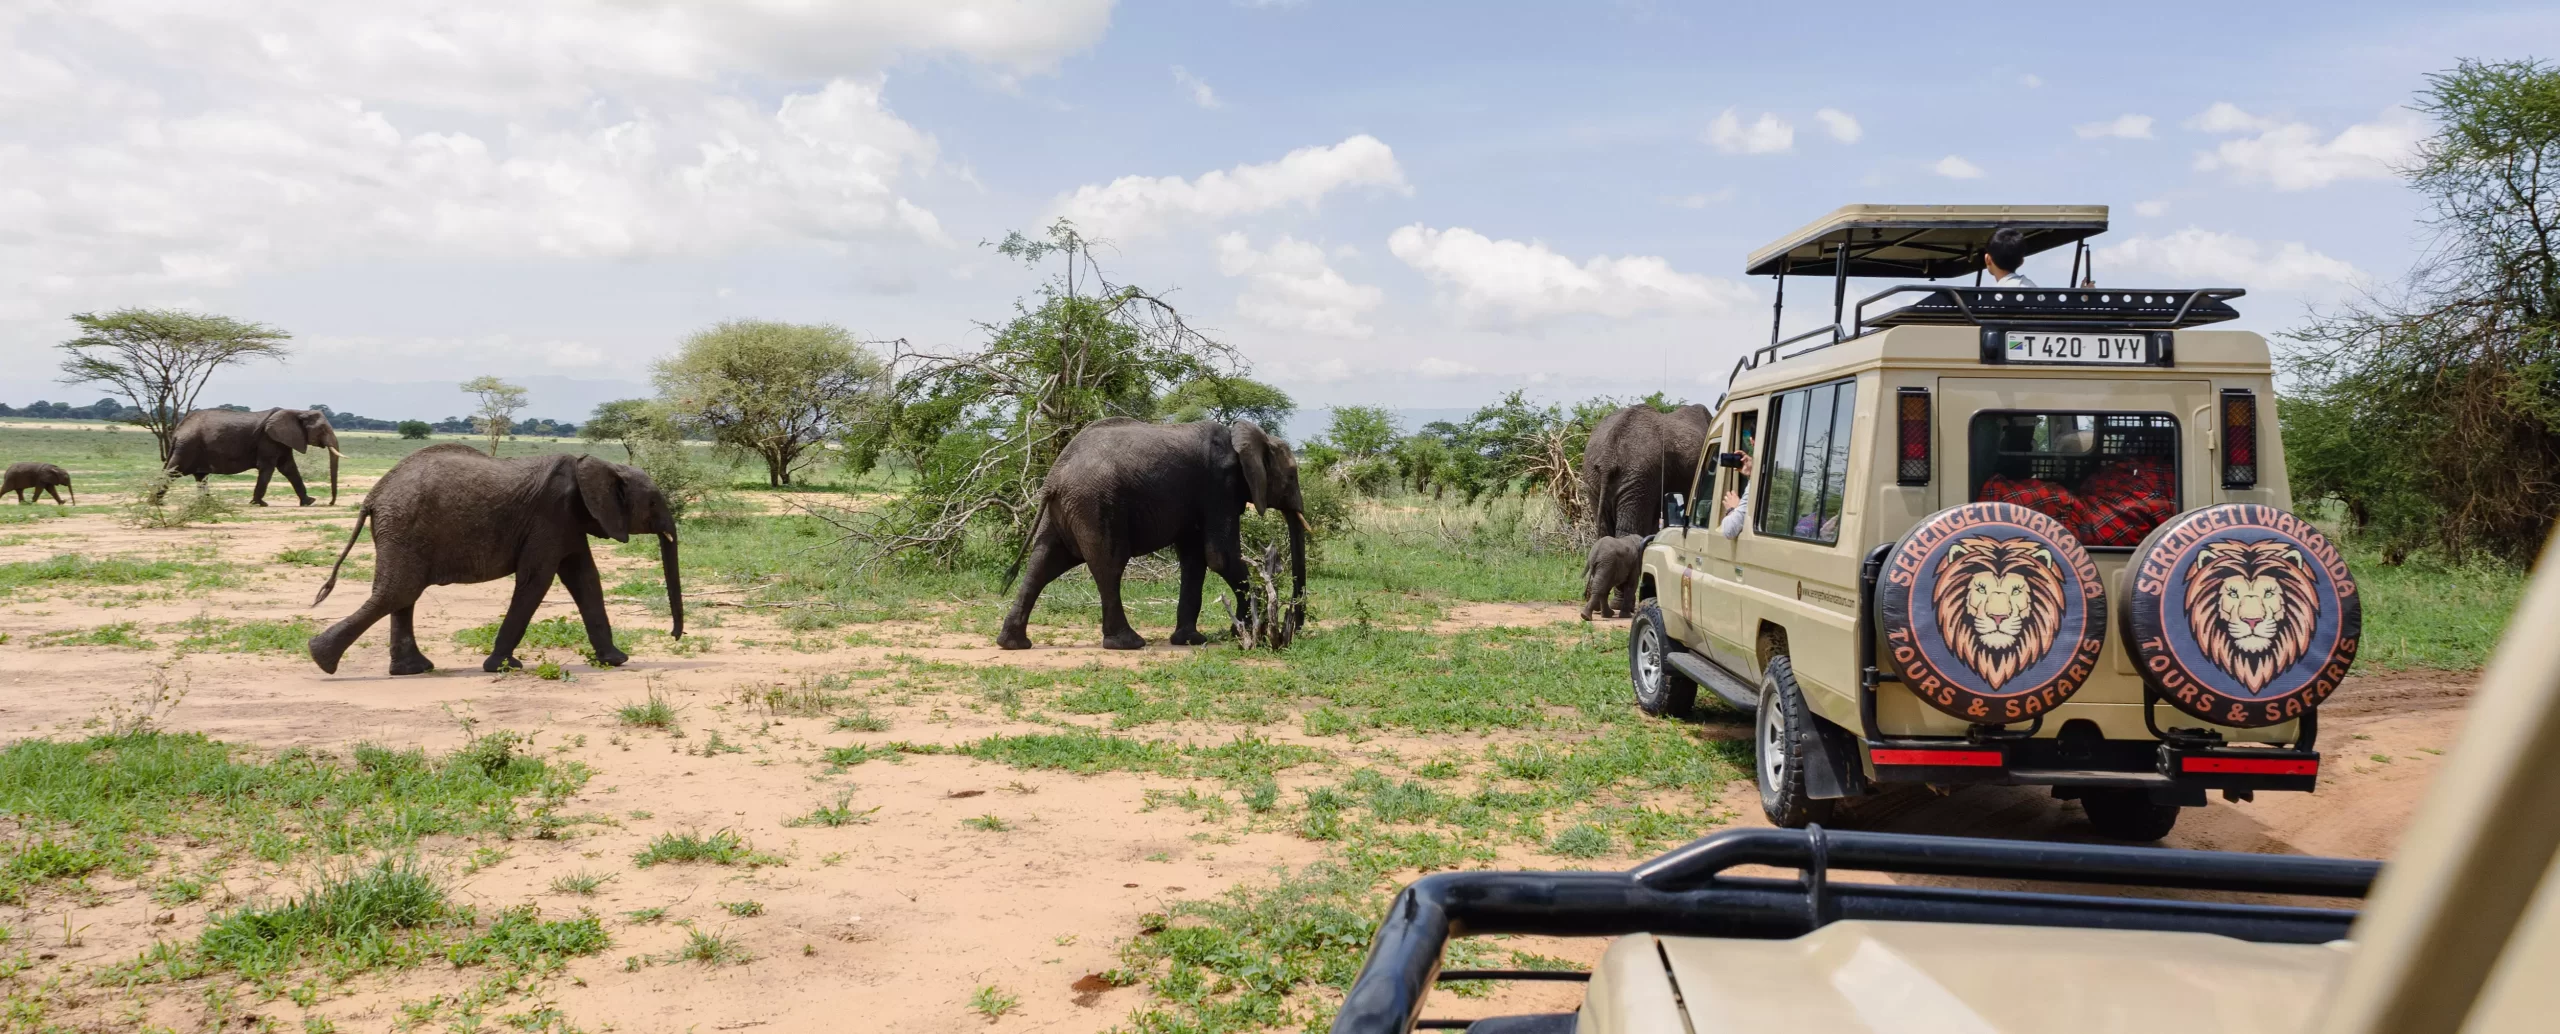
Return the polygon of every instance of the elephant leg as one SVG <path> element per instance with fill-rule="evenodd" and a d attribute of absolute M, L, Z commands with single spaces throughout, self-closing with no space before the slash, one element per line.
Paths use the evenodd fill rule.
<path fill-rule="evenodd" d="M 257 468 L 258 475 L 255 483 L 251 505 L 256 506 L 266 506 L 265 496 L 275 469 L 272 464 L 260 463 Z M 198 476 L 199 485 L 203 484 L 203 476 Z"/>
<path fill-rule="evenodd" d="M 998 641 L 999 648 L 1010 650 L 1028 649 L 1032 644 L 1027 635 L 1028 618 L 1042 591 L 1056 578 L 1082 561 L 1070 546 L 1054 537 L 1043 535 L 1033 544 L 1018 586 L 1016 600 L 1004 620 Z"/>
<path fill-rule="evenodd" d="M 58 505 L 69 505 L 64 499 L 60 489 L 49 485 L 46 490 Z"/>
<path fill-rule="evenodd" d="M 1103 612 L 1102 625 L 1104 649 L 1135 650 L 1144 648 L 1146 641 L 1130 623 L 1123 607 L 1121 584 L 1128 557 L 1124 556 L 1109 556 L 1087 561 L 1098 591 Z"/>
<path fill-rule="evenodd" d="M 1243 555 L 1239 529 L 1237 536 L 1221 541 L 1213 538 L 1206 555 L 1207 566 L 1217 572 L 1226 584 L 1236 605 L 1236 618 L 1240 621 L 1250 620 L 1260 602 L 1251 590 L 1249 564 Z"/>
<path fill-rule="evenodd" d="M 1202 605 L 1202 589 L 1207 564 L 1205 543 L 1186 538 L 1177 541 L 1176 547 L 1179 561 L 1180 578 L 1175 631 L 1168 641 L 1171 645 L 1186 646 L 1204 644 L 1208 639 L 1198 630 L 1197 621 Z"/>
<path fill-rule="evenodd" d="M 334 674 L 345 652 L 376 622 L 387 615 L 408 612 L 425 586 L 397 579 L 378 557 L 376 578 L 368 598 L 351 614 L 313 637 L 307 644 L 308 653 L 324 673 Z M 394 674 L 398 674 L 398 643 L 395 635 L 394 652 Z"/>
<path fill-rule="evenodd" d="M 519 563 L 514 591 L 491 652 L 483 665 L 483 671 L 496 672 L 522 668 L 521 662 L 513 655 L 542 600 L 547 594 L 559 568 L 557 561 L 542 564 Z"/>
<path fill-rule="evenodd" d="M 301 505 L 306 506 L 314 505 L 317 500 L 306 491 L 305 485 L 298 472 L 298 468 L 290 452 L 279 456 L 276 466 L 293 489 Z"/>
<path fill-rule="evenodd" d="M 435 666 L 422 652 L 416 640 L 414 629 L 414 604 L 391 611 L 391 659 L 390 674 L 397 676 L 426 673 L 434 670 Z"/>
<path fill-rule="evenodd" d="M 17 501 L 19 505 L 26 505 L 26 496 L 24 487 L 15 490 Z"/>
<path fill-rule="evenodd" d="M 560 579 L 577 605 L 591 645 L 594 663 L 601 667 L 618 667 L 627 662 L 628 656 L 615 645 L 601 587 L 599 570 L 590 552 L 581 548 L 565 558 L 560 571 Z"/>

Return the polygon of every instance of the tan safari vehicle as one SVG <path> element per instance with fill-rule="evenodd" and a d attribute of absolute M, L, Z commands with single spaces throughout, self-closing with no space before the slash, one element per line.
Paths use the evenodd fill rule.
<path fill-rule="evenodd" d="M 1398 1034 L 1418 1028 L 1461 1029 L 1478 1034 L 1714 1034 L 1900 1032 L 1983 1034 L 2524 1034 L 2560 1026 L 2560 765 L 2560 636 L 2560 566 L 2548 552 L 2470 706 L 2472 713 L 2389 865 L 2357 860 L 1806 829 L 1736 829 L 1713 834 L 1627 872 L 1466 872 L 1426 875 L 1403 890 L 1382 919 L 1370 955 L 1331 1027 L 1335 1034 Z M 1512 934 L 1614 938 L 1591 971 L 1440 969 L 1449 938 Z M 1463 1020 L 1420 1018 L 1466 1002 L 1427 998 L 1437 981 L 1584 981 L 1578 1008 Z M 1791 879 L 1751 873 L 1750 864 L 1796 871 Z M 1883 874 L 1893 882 L 1838 878 L 1850 870 Z M 2208 891 L 2212 900 L 2176 900 L 2173 891 Z M 2362 912 L 2333 906 L 2371 894 Z"/>
<path fill-rule="evenodd" d="M 2087 238 L 2106 229 L 2104 206 L 1854 206 L 1845 207 L 1751 255 L 1748 272 L 1776 277 L 1781 307 L 1788 277 L 1830 277 L 1834 323 L 1761 347 L 1739 362 L 1715 413 L 1705 456 L 1644 550 L 1629 663 L 1638 706 L 1656 716 L 1687 713 L 1701 688 L 1756 716 L 1757 779 L 1769 820 L 1787 828 L 1828 819 L 1839 801 L 1902 786 L 2043 785 L 2081 804 L 2100 835 L 2141 842 L 2165 836 L 2184 806 L 2315 786 L 2317 706 L 2349 671 L 2360 632 L 2359 597 L 2334 544 L 2291 512 L 2267 344 L 2258 334 L 2205 328 L 2236 317 L 2234 288 L 2118 288 L 2090 285 Z M 2046 259 L 2033 271 L 2070 287 L 1980 285 L 1983 249 L 2003 227 L 2019 231 L 2028 254 L 2071 246 L 2070 263 Z M 1914 281 L 1851 302 L 1848 280 L 1876 276 Z"/>

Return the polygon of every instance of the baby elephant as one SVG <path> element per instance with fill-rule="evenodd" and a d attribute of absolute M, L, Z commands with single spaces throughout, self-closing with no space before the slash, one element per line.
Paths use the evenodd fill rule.
<path fill-rule="evenodd" d="M 1596 609 L 1603 617 L 1631 617 L 1634 610 L 1640 564 L 1642 536 L 1630 534 L 1599 538 L 1594 543 L 1586 563 L 1584 602 L 1580 615 L 1582 620 L 1590 621 Z"/>
<path fill-rule="evenodd" d="M 462 444 L 444 444 L 422 449 L 398 462 L 368 493 L 339 565 L 371 520 L 377 555 L 371 595 L 355 612 L 309 640 L 309 654 L 323 671 L 334 674 L 345 651 L 381 617 L 391 618 L 391 675 L 418 674 L 435 667 L 418 648 L 413 625 L 414 603 L 427 586 L 490 581 L 513 574 L 515 591 L 482 670 L 496 672 L 521 666 L 513 653 L 555 578 L 565 586 L 582 617 L 598 666 L 617 666 L 627 658 L 613 643 L 597 566 L 587 541 L 591 536 L 627 541 L 632 534 L 657 535 L 675 637 L 684 635 L 676 524 L 666 498 L 645 473 L 631 467 L 568 454 L 496 460 Z M 335 567 L 312 605 L 325 601 L 338 577 Z"/>
<path fill-rule="evenodd" d="M 27 489 L 35 489 L 40 499 L 49 494 L 59 506 L 65 504 L 60 490 L 73 488 L 68 472 L 59 466 L 47 463 L 19 462 L 7 467 L 5 473 L 0 475 L 0 493 L 15 492 L 19 504 L 25 505 Z M 76 503 L 76 490 L 72 490 L 72 502 Z"/>

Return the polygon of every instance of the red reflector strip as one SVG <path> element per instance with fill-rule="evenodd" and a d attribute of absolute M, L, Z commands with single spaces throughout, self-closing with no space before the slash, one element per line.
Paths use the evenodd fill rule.
<path fill-rule="evenodd" d="M 2315 759 L 2262 759 L 2192 756 L 2180 759 L 2183 772 L 2208 773 L 2286 775 L 2317 775 L 2319 762 Z"/>
<path fill-rule="evenodd" d="M 1982 767 L 2000 767 L 2005 763 L 2000 751 L 1961 750 L 1876 749 L 1871 751 L 1872 762 L 1878 765 Z"/>

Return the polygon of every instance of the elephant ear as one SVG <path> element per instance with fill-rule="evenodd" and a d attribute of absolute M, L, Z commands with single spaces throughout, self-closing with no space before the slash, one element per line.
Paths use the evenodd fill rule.
<path fill-rule="evenodd" d="M 283 409 L 270 410 L 262 421 L 261 428 L 265 435 L 283 446 L 296 452 L 304 451 L 309 443 L 303 424 L 294 411 Z"/>
<path fill-rule="evenodd" d="M 1230 428 L 1233 447 L 1242 467 L 1250 501 L 1259 512 L 1270 505 L 1267 456 L 1269 449 L 1269 439 L 1260 426 L 1249 420 L 1237 420 Z"/>
<path fill-rule="evenodd" d="M 583 506 L 606 536 L 616 541 L 625 542 L 629 540 L 628 507 L 626 501 L 626 490 L 621 475 L 608 463 L 581 456 L 573 459 L 575 479 Z"/>

